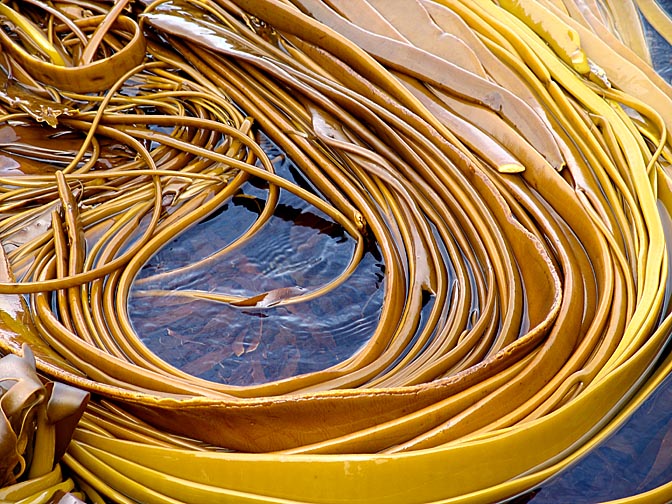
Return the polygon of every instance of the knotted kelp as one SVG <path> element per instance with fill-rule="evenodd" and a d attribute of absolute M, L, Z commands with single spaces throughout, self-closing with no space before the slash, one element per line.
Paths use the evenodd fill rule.
<path fill-rule="evenodd" d="M 24 342 L 32 346 L 41 373 L 96 393 L 63 460 L 91 492 L 119 502 L 209 502 L 219 497 L 245 502 L 492 502 L 528 490 L 581 456 L 614 429 L 671 370 L 663 350 L 669 333 L 667 232 L 670 222 L 670 87 L 651 70 L 640 30 L 621 4 L 610 10 L 588 3 L 459 1 L 161 1 L 134 4 L 115 21 L 87 5 L 39 17 L 40 2 L 23 5 L 19 14 L 46 36 L 26 55 L 59 66 L 51 52 L 64 53 L 62 66 L 78 69 L 121 53 L 124 47 L 143 47 L 143 58 L 98 90 L 51 80 L 14 48 L 6 75 L 23 100 L 6 99 L 6 123 L 16 137 L 35 128 L 50 131 L 51 147 L 42 159 L 19 144 L 7 152 L 22 160 L 22 174 L 2 176 L 2 239 L 16 282 L 7 274 L 0 288 L 9 301 L 28 294 L 30 319 L 3 334 L 3 348 L 18 354 Z M 359 350 L 324 368 L 241 385 L 198 378 L 153 354 L 136 331 L 128 307 L 129 296 L 260 310 L 267 316 L 290 306 L 299 318 L 306 303 L 333 295 L 355 272 L 374 243 L 384 265 L 383 294 L 377 324 Z M 174 286 L 186 269 L 211 268 L 254 239 L 277 208 L 281 192 L 289 191 L 341 227 L 351 246 L 345 266 L 320 285 L 287 284 L 260 291 Z M 223 247 L 179 269 L 135 279 L 151 256 L 240 194 L 246 184 L 257 184 L 267 196 L 253 223 Z M 309 183 L 305 188 L 278 175 L 262 139 L 268 139 Z M 1 41 L 9 47 L 25 43 L 25 34 Z M 112 34 L 94 37 L 104 19 Z M 70 23 L 95 34 L 78 38 Z M 45 102 L 56 111 L 43 126 Z M 96 38 L 104 49 L 89 49 L 84 41 Z M 653 492 L 664 501 L 670 490 L 667 485 Z"/>

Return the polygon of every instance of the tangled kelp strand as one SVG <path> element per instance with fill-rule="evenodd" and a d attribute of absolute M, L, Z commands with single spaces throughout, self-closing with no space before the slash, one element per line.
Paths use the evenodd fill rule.
<path fill-rule="evenodd" d="M 200 2 L 162 0 L 149 4 L 136 25 L 152 61 L 138 62 L 101 97 L 63 90 L 57 103 L 69 111 L 51 118 L 52 124 L 83 143 L 57 155 L 66 166 L 52 174 L 4 176 L 0 210 L 9 217 L 1 238 L 17 247 L 7 255 L 20 282 L 5 277 L 0 287 L 7 300 L 27 292 L 34 325 L 25 320 L 2 338 L 5 349 L 18 353 L 22 343 L 33 345 L 39 370 L 117 402 L 90 407 L 64 460 L 86 486 L 115 501 L 204 502 L 226 497 L 244 502 L 491 502 L 528 490 L 576 459 L 615 428 L 669 370 L 669 361 L 654 367 L 670 331 L 667 250 L 664 231 L 669 225 L 669 89 L 633 51 L 612 52 L 622 44 L 600 35 L 610 24 L 592 32 L 600 10 L 548 2 L 331 2 L 263 0 Z M 330 296 L 357 271 L 370 240 L 376 243 L 386 268 L 378 325 L 360 350 L 322 369 L 247 383 L 216 383 L 197 378 L 154 355 L 136 333 L 128 307 L 128 297 L 166 298 L 181 275 L 210 267 L 254 240 L 280 201 L 281 191 L 291 191 L 344 229 L 351 244 L 350 262 L 321 285 L 279 284 L 260 292 L 190 287 L 173 296 L 183 306 L 217 302 L 223 309 L 255 308 L 269 314 Z M 190 265 L 134 281 L 142 267 L 160 248 L 221 207 L 252 180 L 263 180 L 268 199 L 254 224 L 227 245 Z M 316 191 L 306 190 L 278 175 L 246 116 L 292 160 Z M 27 126 L 38 115 L 9 104 L 6 116 Z M 433 48 L 446 40 L 459 44 L 460 52 Z M 131 27 L 111 24 L 129 44 Z M 76 22 L 92 31 L 102 17 Z M 20 234 L 22 221 L 35 226 L 28 236 Z M 636 28 L 625 39 L 637 40 Z"/>
<path fill-rule="evenodd" d="M 23 66 L 28 69 L 31 76 L 42 83 L 71 91 L 84 92 L 97 91 L 108 89 L 127 72 L 139 64 L 144 58 L 145 50 L 144 39 L 136 22 L 127 17 L 122 16 L 115 20 L 121 29 L 130 33 L 130 40 L 117 52 L 107 58 L 87 64 L 72 66 L 66 66 L 62 60 L 52 63 L 36 58 L 15 42 L 3 31 L 0 35 L 0 42 L 5 50 Z M 104 21 L 105 16 L 83 18 L 79 28 L 84 29 L 98 26 Z"/>

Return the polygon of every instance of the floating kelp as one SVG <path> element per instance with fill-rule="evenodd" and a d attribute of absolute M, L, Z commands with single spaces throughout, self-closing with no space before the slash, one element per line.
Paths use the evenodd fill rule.
<path fill-rule="evenodd" d="M 88 408 L 64 460 L 86 487 L 116 502 L 205 502 L 225 498 L 243 502 L 492 502 L 528 490 L 581 456 L 616 427 L 670 370 L 670 360 L 658 362 L 670 331 L 666 232 L 670 224 L 670 87 L 651 70 L 639 29 L 626 29 L 624 5 L 606 11 L 589 2 L 399 1 L 161 0 L 104 16 L 97 4 L 59 4 L 60 14 L 36 15 L 40 2 L 30 0 L 18 13 L 44 34 L 28 56 L 45 62 L 77 69 L 142 45 L 146 54 L 98 89 L 56 82 L 15 49 L 32 37 L 7 35 L 7 76 L 16 74 L 23 98 L 32 94 L 55 105 L 46 130 L 68 140 L 60 151 L 29 156 L 56 167 L 44 173 L 2 176 L 0 235 L 17 282 L 6 275 L 0 290 L 13 303 L 29 293 L 31 321 L 14 317 L 3 335 L 3 349 L 16 353 L 28 342 L 43 374 L 96 393 L 101 400 Z M 157 358 L 136 333 L 126 305 L 130 294 L 198 299 L 240 309 L 278 310 L 328 296 L 352 275 L 373 240 L 386 267 L 379 323 L 358 352 L 323 369 L 244 386 L 202 380 Z M 284 190 L 294 193 L 342 228 L 353 245 L 346 266 L 322 285 L 287 284 L 245 293 L 190 286 L 174 292 L 133 280 L 152 255 L 191 226 L 217 211 L 251 180 L 261 180 L 268 197 L 253 224 L 202 262 L 228 257 L 266 225 Z M 276 174 L 255 127 L 293 161 L 312 187 L 303 188 Z M 38 101 L 5 99 L 7 122 L 13 129 L 34 127 Z M 92 32 L 104 49 L 89 49 L 70 24 Z M 661 500 L 669 498 L 669 485 L 654 491 Z M 113 34 L 95 36 L 104 23 Z M 60 35 L 70 30 L 80 43 Z"/>

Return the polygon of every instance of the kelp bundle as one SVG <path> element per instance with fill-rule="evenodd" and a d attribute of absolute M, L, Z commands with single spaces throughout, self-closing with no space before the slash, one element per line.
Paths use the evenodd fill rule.
<path fill-rule="evenodd" d="M 11 354 L 0 358 L 0 417 L 1 421 L 0 450 L 0 498 L 3 502 L 12 501 L 37 502 L 44 494 L 57 501 L 57 497 L 73 490 L 75 484 L 71 478 L 63 480 L 58 463 L 65 452 L 88 401 L 88 392 L 57 382 L 43 383 L 37 375 L 34 359 L 29 347 L 25 346 L 22 358 Z"/>
<path fill-rule="evenodd" d="M 39 88 L 52 82 L 18 62 L 37 82 L 20 88 L 57 104 L 56 135 L 79 146 L 58 154 L 61 165 L 50 173 L 4 177 L 2 239 L 18 281 L 0 285 L 8 300 L 29 292 L 31 320 L 4 334 L 3 347 L 16 353 L 24 342 L 33 346 L 39 370 L 102 396 L 87 412 L 64 460 L 87 487 L 117 502 L 206 502 L 226 498 L 242 502 L 492 502 L 528 490 L 579 457 L 607 435 L 670 371 L 670 361 L 657 362 L 669 334 L 667 230 L 670 224 L 670 87 L 649 68 L 645 44 L 622 2 L 608 12 L 590 3 L 505 1 L 248 0 L 244 2 L 161 0 L 147 5 L 137 17 L 149 57 L 128 71 L 102 96 L 81 94 L 84 90 Z M 328 369 L 246 387 L 208 382 L 174 368 L 149 352 L 133 329 L 126 304 L 136 274 L 153 253 L 188 227 L 222 206 L 252 175 L 268 182 L 268 198 L 257 222 L 219 255 L 252 238 L 272 213 L 280 188 L 292 191 L 341 224 L 356 245 L 349 266 L 329 284 L 306 291 L 291 286 L 249 297 L 187 288 L 178 295 L 270 310 L 327 295 L 357 267 L 366 240 L 375 239 L 385 263 L 384 302 L 376 329 L 359 352 Z M 317 190 L 313 194 L 275 175 L 246 115 L 292 159 Z M 41 117 L 33 99 L 5 116 L 18 129 Z M 134 41 L 132 15 L 127 25 L 115 24 L 119 40 Z M 42 30 L 67 31 L 54 17 Z M 672 491 L 668 484 L 653 493 L 664 501 Z"/>

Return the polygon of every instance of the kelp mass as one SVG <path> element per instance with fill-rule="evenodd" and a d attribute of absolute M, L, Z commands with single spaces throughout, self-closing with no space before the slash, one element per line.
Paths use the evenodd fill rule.
<path fill-rule="evenodd" d="M 638 8 L 662 36 L 672 35 L 672 26 L 655 2 L 540 0 L 175 0 L 98 2 L 25 0 L 0 4 L 2 58 L 0 211 L 2 332 L 0 371 L 0 410 L 6 419 L 0 444 L 9 453 L 0 500 L 14 502 L 190 502 L 365 503 L 494 502 L 527 492 L 586 453 L 620 424 L 672 370 L 665 348 L 671 326 L 667 239 L 672 221 L 671 87 L 653 70 Z M 362 269 L 371 268 L 370 254 L 378 256 L 381 290 L 377 321 L 358 350 L 318 369 L 303 370 L 296 359 L 272 377 L 257 369 L 246 384 L 206 380 L 155 355 L 134 325 L 128 298 L 156 300 L 176 312 L 192 304 L 271 318 L 284 309 L 307 325 L 306 305 L 335 296 Z M 269 227 L 285 193 L 309 207 L 348 244 L 349 257 L 313 282 L 308 274 L 265 283 L 256 269 L 233 288 L 202 275 L 233 257 Z M 149 260 L 195 226 L 216 215 L 226 227 L 226 207 L 251 186 L 255 187 L 256 218 L 232 237 L 182 266 L 138 276 Z M 256 351 L 267 336 L 260 322 L 258 339 L 228 338 L 211 362 Z M 671 483 L 630 499 L 672 500 Z M 269 147 L 291 160 L 294 178 L 277 171 Z M 286 332 L 273 345 L 296 345 L 295 356 L 301 345 Z M 51 403 L 57 391 L 68 391 L 65 410 Z M 57 385 L 41 385 L 35 372 Z M 68 428 L 53 426 L 64 417 Z"/>

